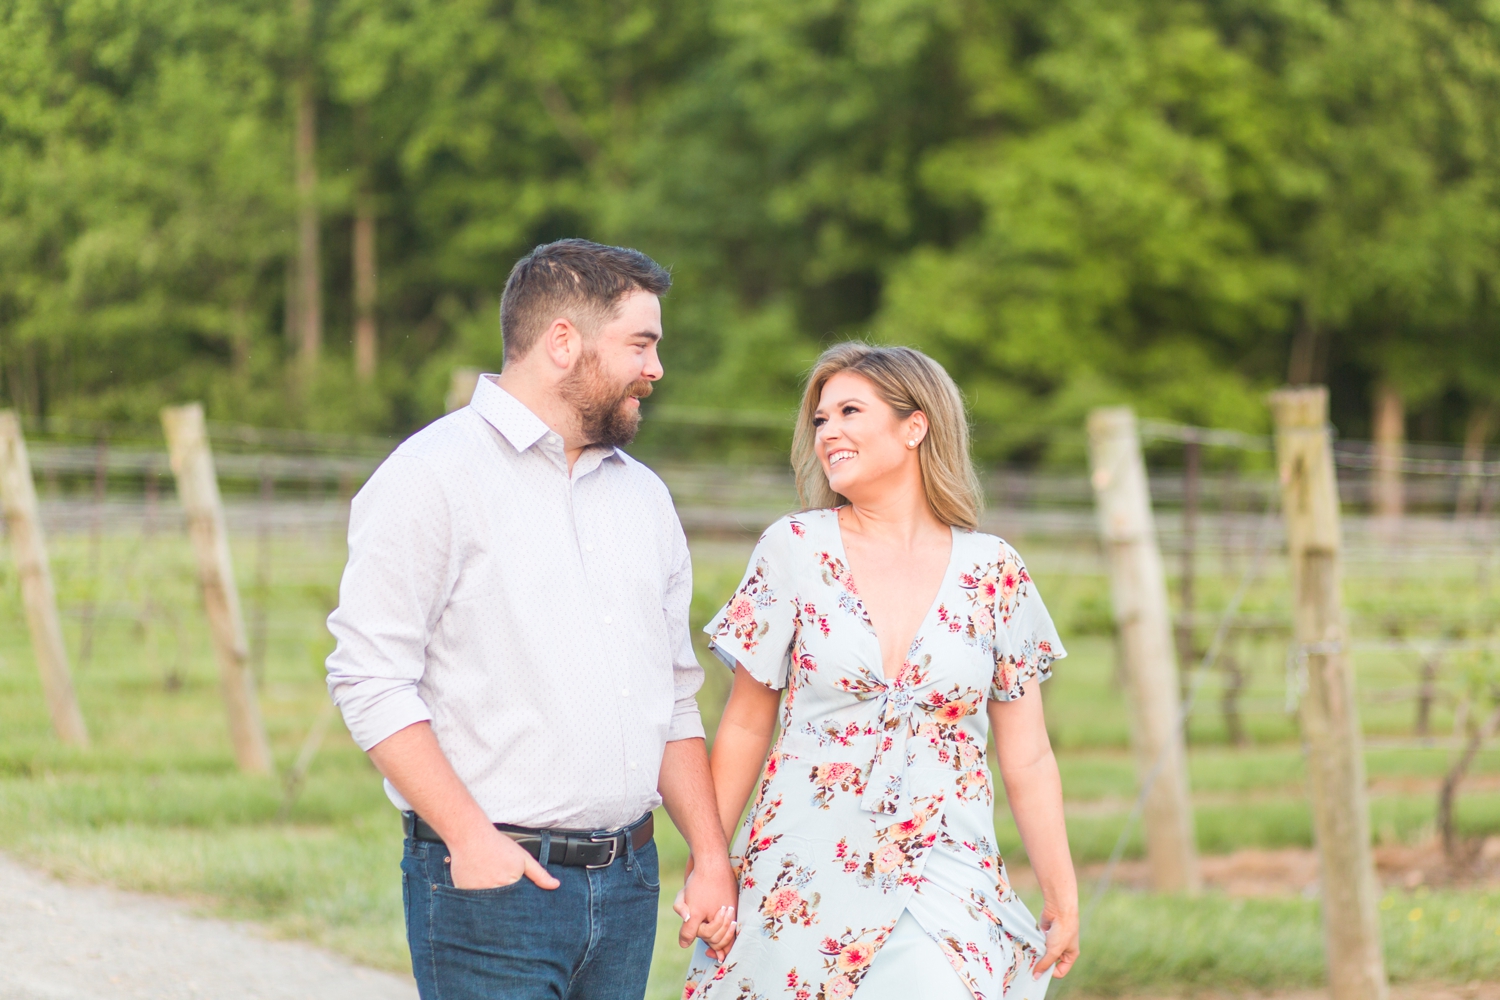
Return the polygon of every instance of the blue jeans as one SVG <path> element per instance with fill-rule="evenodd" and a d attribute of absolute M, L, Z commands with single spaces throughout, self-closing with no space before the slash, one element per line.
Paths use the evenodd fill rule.
<path fill-rule="evenodd" d="M 468 890 L 453 887 L 447 850 L 444 844 L 407 838 L 402 864 L 403 898 L 414 975 L 422 1000 L 643 1000 L 654 946 L 659 888 L 658 856 L 654 841 L 601 869 L 548 865 L 548 871 L 562 883 L 556 890 L 542 890 L 527 878 L 500 888 Z"/>

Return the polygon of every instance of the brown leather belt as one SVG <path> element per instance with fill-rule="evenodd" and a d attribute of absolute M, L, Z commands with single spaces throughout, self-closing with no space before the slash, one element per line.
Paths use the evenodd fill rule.
<path fill-rule="evenodd" d="M 597 832 L 574 830 L 542 830 L 497 823 L 495 828 L 508 836 L 540 862 L 595 869 L 606 867 L 627 854 L 627 844 L 631 850 L 639 851 L 653 839 L 654 817 L 648 812 L 639 820 L 617 831 Z M 402 814 L 405 835 L 419 841 L 442 843 L 442 839 L 432 827 L 413 812 Z M 544 833 L 549 838 L 548 858 L 540 857 Z"/>

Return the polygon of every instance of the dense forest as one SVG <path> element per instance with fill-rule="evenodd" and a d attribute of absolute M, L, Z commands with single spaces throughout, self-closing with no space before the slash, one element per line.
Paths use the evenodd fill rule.
<path fill-rule="evenodd" d="M 1262 431 L 1266 389 L 1285 382 L 1329 382 L 1339 431 L 1484 445 L 1500 418 L 1500 7 L 1469 0 L 0 0 L 0 401 L 33 418 L 148 424 L 162 403 L 200 397 L 219 420 L 326 430 L 402 434 L 438 414 L 454 367 L 499 365 L 498 294 L 512 262 L 534 244 L 569 234 L 640 247 L 675 272 L 666 307 L 668 374 L 652 404 L 699 416 L 651 438 L 654 448 L 723 451 L 769 444 L 766 415 L 790 412 L 799 376 L 823 344 L 853 335 L 923 347 L 951 367 L 971 399 L 984 458 L 1026 461 L 1053 458 L 1092 405 L 1127 400 L 1148 415 Z"/>

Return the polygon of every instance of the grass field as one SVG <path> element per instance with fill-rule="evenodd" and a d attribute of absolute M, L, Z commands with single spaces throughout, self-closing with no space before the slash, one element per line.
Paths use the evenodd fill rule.
<path fill-rule="evenodd" d="M 399 827 L 372 767 L 336 726 L 283 822 L 283 789 L 277 780 L 243 778 L 234 771 L 214 671 L 185 546 L 173 537 L 149 542 L 105 540 L 97 551 L 83 538 L 62 538 L 52 546 L 79 695 L 95 741 L 87 752 L 62 749 L 50 735 L 8 557 L 0 574 L 0 847 L 64 876 L 198 899 L 206 911 L 261 921 L 275 933 L 315 941 L 377 966 L 400 969 L 406 964 L 399 903 Z M 1198 987 L 1279 987 L 1317 984 L 1322 963 L 1318 902 L 1301 898 L 1238 899 L 1212 893 L 1195 901 L 1120 891 L 1108 895 L 1086 932 L 1084 959 L 1055 995 Z M 1044 690 L 1068 799 L 1070 839 L 1080 864 L 1105 859 L 1124 821 L 1136 786 L 1111 641 L 1097 626 L 1103 582 L 1094 576 L 1049 575 L 1045 554 L 1031 553 L 1031 566 L 1059 619 L 1072 654 Z M 1277 640 L 1248 638 L 1236 648 L 1254 671 L 1245 693 L 1250 747 L 1228 747 L 1210 689 L 1193 725 L 1190 758 L 1200 846 L 1205 853 L 1312 843 L 1294 723 L 1277 707 L 1285 688 Z M 259 602 L 268 621 L 262 705 L 279 766 L 289 767 L 324 702 L 321 661 L 331 643 L 322 627 L 343 556 L 336 540 L 283 538 L 273 550 L 269 589 L 256 591 L 252 547 L 235 550 L 250 618 Z M 1389 890 L 1382 908 L 1389 966 L 1394 978 L 1414 981 L 1500 979 L 1500 892 Z M 1432 835 L 1436 780 L 1450 760 L 1448 742 L 1423 748 L 1410 742 L 1410 702 L 1371 702 L 1364 716 L 1372 735 L 1403 739 L 1368 750 L 1374 831 L 1382 842 L 1414 842 Z M 669 824 L 662 823 L 663 915 L 650 996 L 675 997 L 684 963 L 667 910 L 686 852 Z M 719 542 L 694 545 L 699 582 L 693 617 L 701 623 L 737 581 L 748 545 Z M 1493 615 L 1488 596 L 1459 580 L 1448 591 L 1425 584 L 1419 599 L 1393 592 L 1388 600 L 1423 613 L 1449 613 L 1461 597 L 1470 616 Z M 1470 834 L 1500 833 L 1500 793 L 1488 778 L 1460 801 L 1460 826 Z M 1363 688 L 1410 684 L 1410 659 L 1374 653 L 1358 659 Z M 726 675 L 706 656 L 711 679 L 701 698 L 711 728 L 728 685 Z M 1350 601 L 1359 616 L 1382 613 L 1372 582 L 1352 580 Z M 1252 596 L 1255 613 L 1276 612 L 1279 586 L 1273 576 Z M 1025 860 L 1003 806 L 997 824 L 1012 864 Z M 1500 749 L 1482 754 L 1474 773 L 1500 776 Z M 1438 735 L 1451 726 L 1452 704 L 1444 701 L 1433 714 Z M 88 659 L 81 657 L 88 606 L 93 607 Z M 1203 603 L 1223 600 L 1208 583 Z M 1141 853 L 1138 832 L 1128 853 Z"/>

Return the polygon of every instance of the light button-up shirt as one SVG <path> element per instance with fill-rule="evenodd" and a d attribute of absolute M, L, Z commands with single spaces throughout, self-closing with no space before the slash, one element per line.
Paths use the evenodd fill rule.
<path fill-rule="evenodd" d="M 616 829 L 658 805 L 657 780 L 665 742 L 704 735 L 694 695 L 703 679 L 688 637 L 692 563 L 666 486 L 648 469 L 616 448 L 589 447 L 568 470 L 562 438 L 487 375 L 479 380 L 471 403 L 408 438 L 380 467 L 352 501 L 348 561 L 329 627 L 338 644 L 327 661 L 329 689 L 357 743 L 366 750 L 411 724 L 429 720 L 447 759 L 491 820 L 536 828 Z M 388 782 L 386 791 L 398 808 L 409 806 Z"/>

